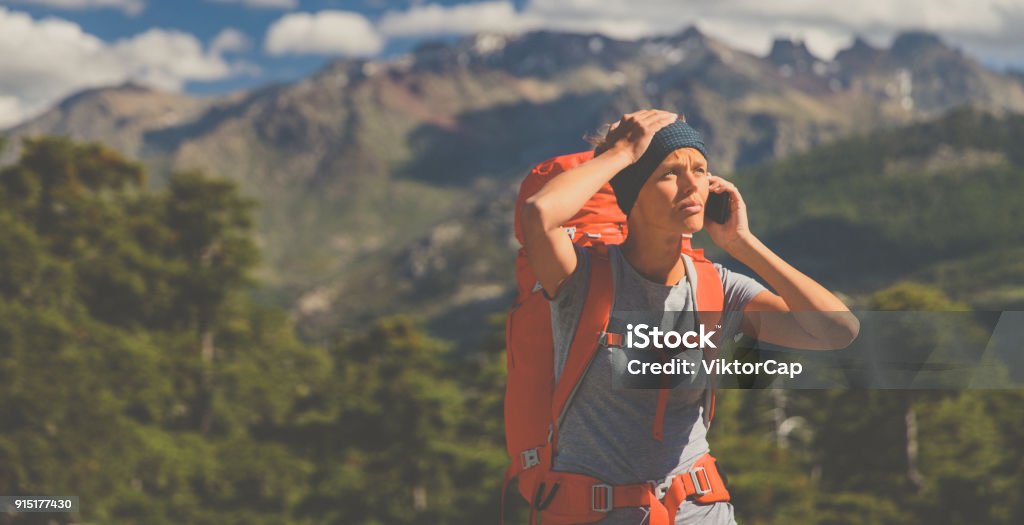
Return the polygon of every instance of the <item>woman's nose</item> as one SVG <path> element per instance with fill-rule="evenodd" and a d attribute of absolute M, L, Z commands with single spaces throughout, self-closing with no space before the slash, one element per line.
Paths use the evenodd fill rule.
<path fill-rule="evenodd" d="M 699 177 L 698 174 L 690 170 L 685 170 L 683 176 L 677 177 L 677 186 L 680 192 L 687 193 L 687 194 L 697 190 Z"/>

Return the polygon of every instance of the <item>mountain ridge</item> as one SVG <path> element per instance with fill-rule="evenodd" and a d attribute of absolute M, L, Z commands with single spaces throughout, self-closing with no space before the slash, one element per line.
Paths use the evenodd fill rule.
<path fill-rule="evenodd" d="M 731 175 L 748 205 L 752 230 L 776 253 L 829 288 L 850 297 L 853 307 L 873 292 L 905 280 L 936 286 L 954 299 L 981 310 L 1018 309 L 1024 305 L 1024 288 L 1017 277 L 1024 274 L 1020 258 L 1024 217 L 1016 203 L 1024 199 L 1024 157 L 1015 144 L 1024 131 L 1024 115 L 1000 115 L 962 108 L 927 122 L 845 138 L 784 159 L 738 171 Z M 378 275 L 399 275 L 401 286 L 382 285 L 366 274 L 355 294 L 375 298 L 374 307 L 402 305 L 432 320 L 434 330 L 445 337 L 466 342 L 483 336 L 488 316 L 505 310 L 514 298 L 513 261 L 517 244 L 511 228 L 516 187 L 496 188 L 475 208 L 447 220 L 374 268 Z M 359 313 L 343 306 L 337 310 L 307 317 L 307 329 L 329 326 Z M 717 263 L 753 275 L 699 233 L 695 240 Z"/>
<path fill-rule="evenodd" d="M 817 59 L 798 43 L 779 41 L 775 59 L 747 54 L 691 28 L 675 34 L 624 42 L 602 36 L 541 31 L 515 36 L 478 34 L 450 43 L 427 43 L 405 56 L 385 61 L 346 58 L 333 60 L 311 76 L 296 82 L 203 99 L 157 92 L 132 85 L 92 90 L 69 97 L 50 111 L 9 131 L 7 149 L 0 159 L 15 155 L 19 136 L 66 134 L 80 140 L 101 140 L 150 167 L 152 184 L 159 186 L 171 171 L 199 169 L 240 181 L 244 192 L 262 202 L 258 240 L 267 258 L 259 276 L 301 315 L 309 297 L 340 296 L 340 290 L 360 287 L 351 281 L 365 261 L 394 256 L 445 221 L 476 208 L 486 188 L 509 188 L 532 165 L 553 155 L 587 148 L 581 137 L 637 107 L 661 107 L 679 112 L 706 135 L 714 172 L 725 174 L 777 159 L 839 138 L 929 119 L 966 104 L 997 112 L 1024 111 L 1024 88 L 1018 78 L 987 70 L 970 57 L 928 35 L 909 33 L 886 48 L 875 48 L 858 39 L 830 61 Z"/>

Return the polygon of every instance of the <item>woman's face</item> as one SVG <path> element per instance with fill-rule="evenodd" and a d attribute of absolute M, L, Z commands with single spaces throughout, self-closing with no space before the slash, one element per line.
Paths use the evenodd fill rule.
<path fill-rule="evenodd" d="M 702 229 L 704 221 L 704 207 L 709 191 L 709 175 L 706 158 L 697 150 L 692 148 L 681 148 L 670 153 L 647 180 L 641 189 L 630 215 L 630 228 L 639 227 L 654 227 L 660 229 L 667 229 L 680 233 L 693 233 Z"/>

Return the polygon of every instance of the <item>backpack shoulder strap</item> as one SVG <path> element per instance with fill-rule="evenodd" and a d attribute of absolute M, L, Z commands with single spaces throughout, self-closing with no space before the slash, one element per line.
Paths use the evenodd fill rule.
<path fill-rule="evenodd" d="M 694 264 L 698 285 L 696 292 L 698 312 L 710 314 L 714 319 L 709 319 L 702 321 L 706 324 L 717 324 L 724 306 L 724 290 L 719 272 L 709 260 L 695 260 Z"/>
<path fill-rule="evenodd" d="M 692 248 L 688 239 L 684 242 L 682 252 L 688 257 L 696 276 L 691 282 L 695 287 L 695 292 L 698 312 L 702 314 L 701 321 L 706 326 L 713 326 L 720 321 L 720 315 L 724 307 L 724 290 L 718 270 L 711 261 L 705 258 L 703 249 Z"/>
<path fill-rule="evenodd" d="M 552 426 L 553 439 L 557 439 L 557 425 L 598 348 L 602 334 L 606 331 L 611 313 L 613 297 L 613 287 L 610 262 L 606 247 L 602 245 L 587 248 L 590 254 L 590 275 L 586 297 L 578 324 L 571 343 L 564 368 L 555 388 L 552 403 Z"/>
<path fill-rule="evenodd" d="M 701 258 L 700 262 L 695 259 L 694 264 L 699 283 L 696 295 L 698 311 L 702 324 L 710 329 L 720 325 L 723 317 L 724 299 L 724 290 L 719 273 L 712 263 L 706 259 Z M 715 377 L 708 377 L 709 387 L 705 390 L 703 418 L 705 426 L 709 427 L 714 415 L 716 392 L 714 385 Z M 720 347 L 723 342 L 721 337 L 714 337 L 713 340 L 719 348 L 704 352 L 704 359 L 715 359 L 720 355 Z"/>
<path fill-rule="evenodd" d="M 713 263 L 704 257 L 703 250 L 693 248 L 686 244 L 684 252 L 690 258 L 695 275 L 694 283 L 698 314 L 701 324 L 710 329 L 717 329 L 717 325 L 721 324 L 724 306 L 724 288 L 719 274 Z M 709 427 L 714 414 L 716 393 L 714 387 L 715 378 L 713 374 L 708 379 L 708 388 L 706 388 L 703 403 L 703 421 L 706 427 Z M 705 349 L 703 357 L 706 361 L 716 359 L 719 355 L 719 349 Z M 720 333 L 711 339 L 720 347 L 722 342 Z"/>

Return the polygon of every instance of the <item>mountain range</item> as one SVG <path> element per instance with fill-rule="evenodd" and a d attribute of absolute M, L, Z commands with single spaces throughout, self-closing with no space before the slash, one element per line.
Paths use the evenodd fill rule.
<path fill-rule="evenodd" d="M 259 276 L 268 284 L 266 300 L 289 306 L 311 335 L 388 312 L 407 311 L 447 320 L 443 328 L 458 333 L 507 300 L 511 282 L 511 204 L 519 179 L 531 166 L 548 157 L 587 148 L 582 138 L 636 108 L 655 107 L 677 111 L 706 135 L 713 173 L 765 179 L 776 161 L 841 140 L 936 120 L 955 108 L 971 105 L 999 121 L 999 115 L 1024 111 L 1024 83 L 1019 76 L 992 71 L 930 33 L 910 32 L 897 36 L 888 48 L 877 48 L 859 38 L 829 61 L 813 55 L 802 42 L 778 39 L 766 57 L 742 52 L 691 28 L 673 35 L 626 41 L 595 35 L 537 32 L 514 36 L 479 34 L 453 42 L 428 43 L 399 58 L 386 60 L 338 59 L 300 82 L 207 98 L 159 92 L 132 84 L 78 92 L 38 117 L 5 131 L 8 141 L 0 160 L 11 161 L 18 152 L 19 137 L 55 134 L 104 143 L 147 165 L 153 186 L 161 186 L 171 171 L 201 170 L 238 181 L 245 193 L 260 200 L 259 239 L 266 260 Z M 461 312 L 472 313 L 465 325 L 455 322 Z"/>

